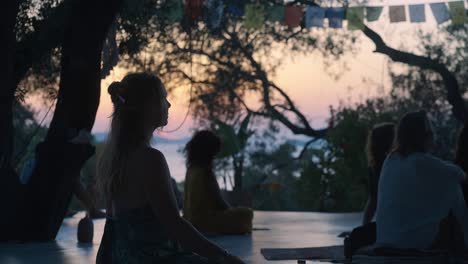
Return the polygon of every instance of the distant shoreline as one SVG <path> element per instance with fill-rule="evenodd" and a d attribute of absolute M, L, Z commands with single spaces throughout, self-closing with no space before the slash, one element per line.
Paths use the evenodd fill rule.
<path fill-rule="evenodd" d="M 191 139 L 187 137 L 186 138 L 174 139 L 169 139 L 161 137 L 153 137 L 154 144 L 184 144 L 184 145 Z M 98 133 L 93 133 L 93 135 L 94 137 L 97 142 L 102 142 L 106 140 L 108 135 L 108 133 L 100 132 Z"/>
<path fill-rule="evenodd" d="M 178 139 L 170 139 L 162 137 L 153 137 L 153 141 L 152 141 L 154 145 L 163 144 L 173 144 L 184 145 L 191 139 L 188 137 L 186 137 Z M 287 139 L 283 142 L 287 142 L 290 144 L 300 147 L 304 146 L 308 142 L 307 140 Z M 108 133 L 102 132 L 98 132 L 100 133 L 93 133 L 93 135 L 95 139 L 98 143 L 105 141 L 107 138 Z M 323 140 L 318 140 L 309 147 L 314 148 L 322 148 L 325 143 Z"/>

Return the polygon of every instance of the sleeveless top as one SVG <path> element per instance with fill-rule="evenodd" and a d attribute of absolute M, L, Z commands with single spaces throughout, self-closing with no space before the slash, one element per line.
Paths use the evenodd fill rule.
<path fill-rule="evenodd" d="M 158 218 L 149 205 L 139 208 L 135 208 L 112 217 L 107 217 L 105 225 L 104 232 L 97 256 L 96 264 L 109 263 L 166 263 L 165 260 L 175 255 L 183 253 L 178 244 L 170 239 L 161 224 Z"/>
<path fill-rule="evenodd" d="M 218 211 L 219 209 L 216 205 L 213 198 L 208 190 L 207 173 L 205 169 L 201 167 L 196 166 L 192 166 L 187 169 L 184 188 L 184 202 L 183 215 L 187 220 L 191 221 L 201 215 L 203 216 L 212 212 Z"/>

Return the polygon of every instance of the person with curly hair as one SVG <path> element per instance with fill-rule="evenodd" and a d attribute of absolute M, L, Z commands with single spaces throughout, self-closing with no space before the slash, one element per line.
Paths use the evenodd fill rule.
<path fill-rule="evenodd" d="M 214 171 L 213 164 L 215 157 L 221 150 L 221 139 L 212 132 L 207 130 L 203 130 L 194 134 L 193 138 L 188 142 L 185 148 L 187 171 L 186 175 L 184 193 L 184 217 L 200 230 L 204 232 L 226 234 L 237 234 L 250 233 L 252 229 L 253 212 L 250 208 L 240 207 L 231 207 L 222 196 Z"/>
<path fill-rule="evenodd" d="M 385 159 L 391 150 L 393 144 L 395 125 L 392 123 L 381 123 L 374 126 L 368 135 L 366 150 L 368 165 L 368 184 L 369 196 L 364 211 L 362 224 L 364 225 L 371 222 L 375 214 L 377 203 L 378 184 L 381 170 Z"/>

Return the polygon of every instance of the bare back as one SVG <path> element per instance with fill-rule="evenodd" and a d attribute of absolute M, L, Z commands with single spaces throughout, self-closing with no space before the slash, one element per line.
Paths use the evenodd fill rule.
<path fill-rule="evenodd" d="M 148 160 L 147 155 L 148 157 L 149 148 L 142 148 L 135 151 L 129 156 L 127 165 L 125 179 L 128 179 L 112 198 L 112 215 L 113 215 L 136 208 L 140 208 L 148 205 L 149 203 L 144 191 L 145 177 L 144 175 L 148 175 L 148 171 L 154 170 L 154 166 L 149 166 Z M 157 177 L 161 175 L 161 173 L 157 171 L 152 172 L 153 177 Z"/>

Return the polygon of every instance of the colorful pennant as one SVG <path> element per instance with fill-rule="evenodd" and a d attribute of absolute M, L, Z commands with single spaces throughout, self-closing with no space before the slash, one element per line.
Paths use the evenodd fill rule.
<path fill-rule="evenodd" d="M 418 4 L 416 5 L 409 5 L 409 10 L 410 22 L 413 23 L 419 23 L 424 22 L 426 21 L 425 12 L 425 8 L 424 4 Z"/>
<path fill-rule="evenodd" d="M 263 25 L 265 20 L 265 16 L 264 5 L 258 4 L 248 4 L 247 6 L 246 4 L 245 14 L 245 18 L 244 23 L 247 28 L 252 28 L 257 29 L 262 27 Z"/>
<path fill-rule="evenodd" d="M 348 29 L 353 30 L 361 30 L 365 27 L 364 18 L 369 22 L 377 21 L 381 17 L 383 6 L 359 6 L 346 8 L 340 7 L 333 7 L 325 8 L 318 6 L 307 6 L 304 13 L 304 6 L 298 5 L 285 5 L 271 3 L 265 4 L 261 4 L 261 2 L 252 2 L 248 4 L 247 0 L 231 0 L 226 2 L 227 6 L 226 11 L 232 15 L 240 17 L 245 16 L 245 27 L 257 29 L 262 27 L 265 21 L 277 22 L 281 21 L 290 28 L 300 27 L 303 19 L 305 28 L 318 27 L 323 27 L 325 18 L 328 18 L 328 26 L 331 28 L 342 28 L 344 19 L 347 20 Z M 205 17 L 206 23 L 211 29 L 215 29 L 219 27 L 223 18 L 224 12 L 224 4 L 226 0 L 206 0 L 206 11 L 203 7 L 204 0 L 185 0 L 185 6 L 182 10 L 183 0 L 165 0 L 165 13 L 159 14 L 170 22 L 176 22 L 182 20 L 184 12 L 187 20 L 193 22 L 199 20 L 203 13 L 206 12 Z M 467 23 L 467 15 L 463 1 L 449 1 L 448 6 L 443 2 L 429 4 L 435 19 L 439 25 L 451 19 L 454 25 Z M 410 4 L 408 7 L 409 21 L 412 23 L 421 23 L 426 21 L 425 4 Z M 405 5 L 388 6 L 390 23 L 395 23 L 407 21 L 406 9 Z"/>
<path fill-rule="evenodd" d="M 405 6 L 401 5 L 397 5 L 399 6 L 389 6 L 389 11 L 390 23 L 395 23 L 407 21 L 406 20 Z"/>
<path fill-rule="evenodd" d="M 325 9 L 321 7 L 317 6 L 308 6 L 305 13 L 305 26 L 306 28 L 317 27 L 323 27 L 325 15 Z"/>
<path fill-rule="evenodd" d="M 336 28 L 334 29 L 341 28 L 342 28 L 342 23 L 345 16 L 345 10 L 344 8 L 334 7 L 332 8 L 328 8 L 326 11 L 326 16 L 328 19 L 328 26 L 331 28 Z"/>
<path fill-rule="evenodd" d="M 193 21 L 195 21 L 202 17 L 203 11 L 203 0 L 186 0 L 185 3 L 185 13 L 186 17 Z"/>
<path fill-rule="evenodd" d="M 292 5 L 286 7 L 285 12 L 284 22 L 288 27 L 293 28 L 298 27 L 301 25 L 303 14 L 303 6 Z"/>
<path fill-rule="evenodd" d="M 447 7 L 445 3 L 432 3 L 431 2 L 430 7 L 436 20 L 438 24 L 441 24 L 449 20 L 450 18 L 449 12 Z"/>
<path fill-rule="evenodd" d="M 164 8 L 165 12 L 161 14 L 169 23 L 174 23 L 182 20 L 184 15 L 184 7 L 183 9 L 184 4 L 182 0 L 169 0 L 165 2 L 165 4 Z"/>
<path fill-rule="evenodd" d="M 207 0 L 206 5 L 207 12 L 206 16 L 206 20 L 208 25 L 210 29 L 217 29 L 221 25 L 222 17 L 223 19 L 224 6 L 224 2 L 221 0 Z"/>
<path fill-rule="evenodd" d="M 248 0 L 237 0 L 233 1 L 229 1 L 229 3 L 226 10 L 234 16 L 238 16 L 239 17 L 244 16 L 245 12 L 245 8 L 247 1 Z"/>
<path fill-rule="evenodd" d="M 348 9 L 347 8 L 346 17 L 346 18 L 348 22 L 348 29 L 353 30 L 360 30 L 364 28 L 364 7 L 352 7 Z"/>
<path fill-rule="evenodd" d="M 370 22 L 377 21 L 382 13 L 383 7 L 379 6 L 373 6 L 371 7 L 366 7 L 366 18 L 368 22 Z"/>
<path fill-rule="evenodd" d="M 465 12 L 464 5 L 463 1 L 458 1 L 454 2 L 449 2 L 449 6 L 451 21 L 452 19 L 452 24 L 457 25 L 463 24 L 463 23 L 467 22 L 467 18 Z"/>
<path fill-rule="evenodd" d="M 276 22 L 280 22 L 284 20 L 285 11 L 285 7 L 282 5 L 275 5 L 267 7 L 267 12 L 266 19 L 269 21 Z"/>

